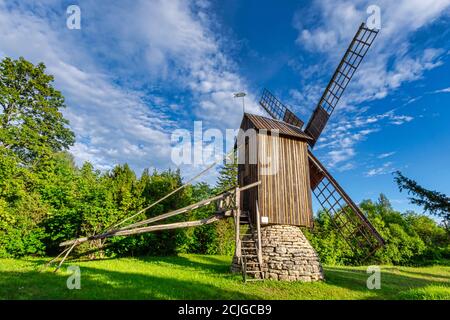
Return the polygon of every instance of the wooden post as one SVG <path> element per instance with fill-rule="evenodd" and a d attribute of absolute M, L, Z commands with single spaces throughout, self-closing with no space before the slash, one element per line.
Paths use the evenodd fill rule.
<path fill-rule="evenodd" d="M 260 214 L 258 205 L 258 201 L 256 199 L 256 218 L 257 236 L 257 242 L 258 256 L 258 260 L 261 265 L 262 263 L 262 247 L 260 223 Z"/>
<path fill-rule="evenodd" d="M 240 230 L 240 191 L 239 187 L 237 188 L 236 189 L 235 198 L 235 202 L 236 208 L 234 216 L 235 220 L 235 233 L 236 231 L 235 238 L 235 256 L 237 257 L 239 264 L 241 261 L 241 251 Z"/>

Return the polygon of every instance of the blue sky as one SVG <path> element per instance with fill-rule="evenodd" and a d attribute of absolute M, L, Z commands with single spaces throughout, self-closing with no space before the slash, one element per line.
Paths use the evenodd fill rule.
<path fill-rule="evenodd" d="M 275 1 L 238 0 L 216 1 L 199 0 L 195 1 L 58 1 L 50 0 L 26 1 L 0 1 L 0 56 L 24 57 L 36 63 L 42 61 L 55 76 L 56 85 L 66 97 L 68 108 L 64 112 L 77 136 L 77 143 L 71 150 L 78 164 L 90 160 L 98 169 L 107 169 L 118 163 L 128 163 L 139 172 L 146 167 L 162 169 L 175 166 L 170 160 L 172 132 L 176 129 L 193 130 L 193 120 L 202 120 L 204 128 L 237 128 L 242 116 L 241 102 L 233 99 L 233 92 L 247 91 L 246 104 L 248 111 L 262 113 L 256 102 L 261 90 L 265 86 L 287 104 L 306 122 L 359 24 L 367 19 L 366 7 L 375 4 L 381 8 L 381 32 L 345 93 L 315 149 L 315 153 L 356 202 L 369 198 L 376 199 L 380 192 L 386 193 L 398 210 L 417 209 L 407 203 L 407 195 L 398 192 L 391 173 L 397 169 L 429 188 L 450 194 L 450 125 L 450 0 L 346 1 L 283 1 L 283 5 Z M 81 9 L 81 30 L 69 30 L 66 26 L 66 7 L 76 3 Z M 200 170 L 198 166 L 182 166 L 182 172 L 188 179 Z"/>

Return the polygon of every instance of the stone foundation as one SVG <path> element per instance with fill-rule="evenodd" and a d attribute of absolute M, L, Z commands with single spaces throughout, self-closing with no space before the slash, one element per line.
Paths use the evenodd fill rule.
<path fill-rule="evenodd" d="M 313 281 L 324 280 L 323 272 L 318 255 L 301 231 L 299 227 L 284 225 L 270 225 L 261 227 L 262 248 L 263 262 L 261 266 L 265 279 L 273 279 L 283 281 L 303 281 L 308 282 Z M 231 268 L 232 272 L 240 272 L 241 268 L 235 256 Z M 251 238 L 256 239 L 256 234 L 249 234 L 244 236 L 243 240 Z M 255 270 L 255 267 L 248 265 L 247 270 Z M 257 259 L 247 258 L 247 262 L 257 261 Z"/>

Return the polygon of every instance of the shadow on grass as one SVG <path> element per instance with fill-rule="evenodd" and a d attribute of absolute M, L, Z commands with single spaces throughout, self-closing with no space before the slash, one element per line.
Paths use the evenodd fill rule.
<path fill-rule="evenodd" d="M 406 273 L 404 270 L 399 270 L 395 268 L 385 268 L 381 267 L 381 288 L 378 290 L 371 290 L 375 294 L 373 299 L 396 299 L 400 293 L 411 289 L 422 288 L 434 285 L 438 285 L 449 286 L 450 284 L 437 278 L 444 278 L 435 275 L 416 273 L 419 275 L 428 277 L 432 277 L 432 279 L 424 279 L 413 277 L 404 274 L 400 274 L 397 272 Z M 329 284 L 357 291 L 367 291 L 367 280 L 370 275 L 364 270 L 354 269 L 350 269 L 347 267 L 325 267 L 325 273 L 326 283 Z"/>
<path fill-rule="evenodd" d="M 171 277 L 165 277 L 125 272 L 119 272 L 81 266 L 81 290 L 68 290 L 66 282 L 70 274 L 63 272 L 56 273 L 31 271 L 25 272 L 0 272 L 0 299 L 259 299 L 256 295 L 243 293 L 238 291 L 228 290 L 209 284 L 194 281 L 182 280 Z"/>
<path fill-rule="evenodd" d="M 402 270 L 401 272 L 405 273 L 419 276 L 424 277 L 428 277 L 436 279 L 436 281 L 440 281 L 438 280 L 441 279 L 446 279 L 450 281 L 450 276 L 442 275 L 438 274 L 434 274 L 422 272 L 418 272 L 407 270 Z M 443 280 L 440 280 L 441 281 Z"/>
<path fill-rule="evenodd" d="M 225 262 L 221 259 L 215 256 L 197 255 L 194 260 L 193 259 L 181 255 L 177 256 L 148 256 L 122 257 L 126 259 L 134 259 L 142 262 L 153 263 L 165 263 L 182 267 L 199 269 L 203 271 L 207 270 L 216 273 L 229 273 L 232 259 L 232 257 L 229 257 L 229 262 Z M 109 257 L 90 259 L 86 257 L 71 257 L 65 261 L 64 265 L 72 264 L 78 262 L 88 262 L 93 261 L 97 262 L 102 261 L 113 261 L 122 258 L 113 257 Z M 23 260 L 33 264 L 36 270 L 45 265 L 53 258 L 45 258 L 35 259 L 37 258 L 30 259 L 24 258 Z M 56 267 L 60 260 L 52 263 L 52 266 Z"/>
<path fill-rule="evenodd" d="M 230 262 L 223 257 L 205 256 L 144 257 L 133 258 L 139 261 L 135 268 L 128 268 L 126 261 L 117 265 L 121 267 L 114 270 L 114 265 L 100 265 L 85 263 L 81 266 L 81 290 L 68 290 L 66 284 L 69 274 L 65 272 L 67 266 L 77 261 L 70 261 L 56 274 L 50 271 L 40 272 L 29 270 L 11 270 L 0 272 L 0 299 L 226 299 L 260 299 L 267 296 L 267 290 L 275 290 L 269 294 L 275 299 L 277 294 L 284 296 L 290 292 L 296 292 L 294 299 L 307 298 L 308 291 L 315 290 L 315 284 L 266 282 L 262 283 L 251 283 L 255 287 L 247 288 L 248 284 L 242 284 L 239 277 L 229 272 Z M 411 292 L 403 298 L 416 297 L 416 288 L 425 297 L 430 287 L 441 286 L 449 287 L 449 282 L 439 275 L 417 272 L 421 278 L 412 277 L 405 270 L 394 267 L 381 267 L 381 290 L 371 290 L 370 299 L 399 299 L 402 293 Z M 337 267 L 324 267 L 326 279 L 324 285 L 317 284 L 318 293 L 313 295 L 320 299 L 322 290 L 324 295 L 329 295 L 338 288 L 364 293 L 368 292 L 366 284 L 369 275 L 364 269 Z M 48 261 L 47 259 L 29 260 L 33 268 L 39 266 Z M 143 275 L 142 270 L 146 270 L 148 262 L 148 268 L 154 268 L 154 273 L 147 272 Z"/>
<path fill-rule="evenodd" d="M 213 256 L 199 255 L 195 257 L 195 261 L 189 258 L 184 256 L 178 256 L 156 257 L 137 257 L 135 258 L 141 261 L 155 263 L 159 262 L 163 262 L 182 267 L 191 268 L 203 271 L 208 271 L 214 273 L 226 274 L 230 274 L 230 269 L 232 257 L 229 262 L 225 262 L 219 258 Z"/>

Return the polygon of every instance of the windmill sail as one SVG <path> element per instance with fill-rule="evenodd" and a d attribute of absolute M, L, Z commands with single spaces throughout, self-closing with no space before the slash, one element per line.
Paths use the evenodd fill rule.
<path fill-rule="evenodd" d="M 301 120 L 282 103 L 273 95 L 266 89 L 264 89 L 259 103 L 269 114 L 271 116 L 275 119 L 283 121 L 287 123 L 301 128 L 304 124 L 302 120 Z"/>
<path fill-rule="evenodd" d="M 311 188 L 318 201 L 327 214 L 331 217 L 334 225 L 349 245 L 358 256 L 366 258 L 385 244 L 384 240 L 375 228 L 337 182 L 309 150 L 308 158 L 309 156 L 310 180 Z"/>
<path fill-rule="evenodd" d="M 314 146 L 324 128 L 330 116 L 337 104 L 347 86 L 378 33 L 378 30 L 373 30 L 368 28 L 362 23 L 334 73 L 323 94 L 306 127 L 305 132 L 314 139 L 308 142 L 312 148 Z"/>

